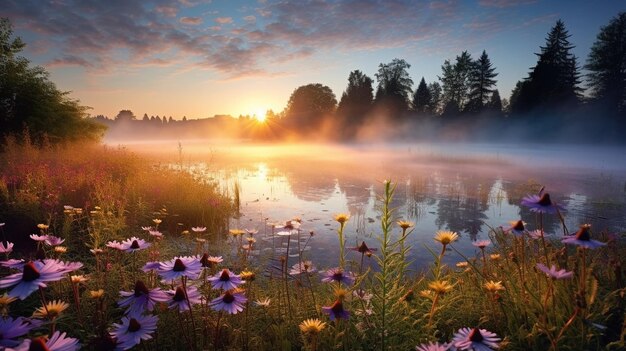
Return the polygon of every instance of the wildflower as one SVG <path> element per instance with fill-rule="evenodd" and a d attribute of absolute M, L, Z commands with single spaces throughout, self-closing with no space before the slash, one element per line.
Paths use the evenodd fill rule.
<path fill-rule="evenodd" d="M 107 242 L 105 246 L 110 248 L 122 251 L 124 250 L 124 248 L 123 244 L 115 240 Z"/>
<path fill-rule="evenodd" d="M 130 292 L 120 291 L 122 298 L 117 304 L 121 307 L 128 307 L 126 313 L 132 316 L 140 315 L 145 311 L 151 311 L 154 309 L 154 305 L 158 302 L 163 302 L 168 301 L 169 296 L 163 292 L 160 288 L 156 288 L 149 290 L 143 281 L 137 280 L 134 290 Z"/>
<path fill-rule="evenodd" d="M 245 232 L 250 236 L 252 236 L 258 233 L 258 230 L 256 229 L 245 229 Z"/>
<path fill-rule="evenodd" d="M 318 334 L 326 327 L 326 323 L 321 321 L 318 319 L 307 319 L 305 320 L 299 324 L 299 328 L 303 334 Z"/>
<path fill-rule="evenodd" d="M 8 254 L 12 252 L 14 245 L 15 244 L 7 241 L 5 246 L 4 242 L 0 242 L 0 253 Z"/>
<path fill-rule="evenodd" d="M 252 237 L 249 237 L 246 239 L 249 244 L 253 244 L 257 242 L 257 240 L 256 239 Z"/>
<path fill-rule="evenodd" d="M 445 344 L 440 344 L 437 342 L 434 343 L 430 342 L 427 344 L 423 344 L 416 346 L 416 351 L 447 351 L 450 347 L 452 345 L 448 344 L 444 343 Z"/>
<path fill-rule="evenodd" d="M 43 235 L 31 234 L 30 237 L 32 239 L 35 241 L 39 242 L 43 242 L 47 239 L 47 235 Z"/>
<path fill-rule="evenodd" d="M 182 285 L 173 290 L 167 291 L 167 294 L 171 297 L 169 301 L 169 308 L 171 309 L 175 308 L 179 311 L 185 311 L 190 309 L 190 305 L 187 301 L 188 298 L 191 305 L 195 305 L 201 303 L 201 297 L 200 293 L 196 287 L 192 286 L 186 286 L 186 295 Z"/>
<path fill-rule="evenodd" d="M 240 292 L 233 290 L 227 290 L 224 294 L 218 297 L 210 302 L 211 307 L 216 311 L 225 311 L 229 314 L 235 314 L 239 312 L 243 311 L 247 298 Z"/>
<path fill-rule="evenodd" d="M 606 243 L 591 239 L 589 228 L 592 226 L 588 224 L 584 224 L 580 226 L 580 229 L 573 235 L 565 238 L 561 241 L 566 244 L 572 244 L 580 246 L 584 248 L 593 249 L 606 245 Z"/>
<path fill-rule="evenodd" d="M 291 231 L 280 231 L 276 233 L 276 235 L 283 236 L 292 236 L 290 235 L 295 234 Z"/>
<path fill-rule="evenodd" d="M 187 230 L 185 230 L 181 232 L 181 235 L 188 235 L 191 233 Z"/>
<path fill-rule="evenodd" d="M 202 244 L 204 244 L 206 241 L 206 239 L 202 238 L 195 238 L 196 242 Z"/>
<path fill-rule="evenodd" d="M 331 321 L 337 319 L 348 319 L 350 315 L 349 311 L 344 310 L 342 301 L 340 300 L 336 300 L 333 305 L 330 306 L 326 306 L 322 307 L 322 312 L 329 315 L 329 317 Z"/>
<path fill-rule="evenodd" d="M 67 247 L 65 246 L 55 246 L 54 248 L 54 252 L 62 254 L 67 252 Z"/>
<path fill-rule="evenodd" d="M 459 236 L 456 232 L 448 231 L 437 231 L 436 236 L 435 235 L 434 240 L 439 242 L 443 245 L 445 246 L 453 242 L 458 240 Z"/>
<path fill-rule="evenodd" d="M 244 283 L 240 276 L 233 273 L 228 269 L 223 269 L 222 271 L 213 276 L 208 279 L 211 283 L 213 288 L 216 289 L 231 290 Z"/>
<path fill-rule="evenodd" d="M 40 287 L 47 287 L 46 283 L 49 282 L 61 280 L 66 272 L 63 269 L 63 265 L 59 261 L 51 260 L 47 260 L 43 262 L 39 261 L 25 263 L 21 272 L 10 275 L 0 280 L 0 288 L 15 287 L 7 294 L 12 297 L 17 297 L 21 300 L 23 300 Z"/>
<path fill-rule="evenodd" d="M 349 292 L 346 290 L 341 288 L 338 288 L 334 289 L 333 293 L 337 299 L 341 300 L 343 301 L 348 294 Z"/>
<path fill-rule="evenodd" d="M 98 299 L 102 298 L 104 294 L 104 290 L 103 289 L 99 289 L 97 290 L 93 290 L 89 291 L 90 297 L 93 299 Z"/>
<path fill-rule="evenodd" d="M 453 346 L 461 350 L 489 351 L 491 349 L 499 348 L 498 342 L 501 340 L 496 334 L 484 329 L 472 328 L 465 328 L 461 328 L 454 336 L 452 342 Z"/>
<path fill-rule="evenodd" d="M 540 213 L 553 214 L 559 212 L 563 212 L 566 210 L 564 208 L 551 201 L 549 193 L 544 193 L 539 195 L 529 195 L 523 198 L 521 202 L 522 205 L 529 207 L 531 211 Z"/>
<path fill-rule="evenodd" d="M 157 316 L 138 316 L 134 317 L 122 317 L 122 324 L 113 323 L 114 329 L 110 334 L 115 337 L 118 343 L 118 347 L 124 350 L 127 350 L 137 345 L 143 340 L 148 340 L 152 338 L 151 334 L 156 330 L 158 318 Z"/>
<path fill-rule="evenodd" d="M 259 299 L 255 301 L 254 302 L 255 305 L 261 307 L 269 307 L 270 303 L 271 303 L 271 299 L 269 298 L 264 298 L 266 299 L 262 300 Z"/>
<path fill-rule="evenodd" d="M 528 234 L 529 237 L 536 240 L 540 239 L 545 236 L 542 230 L 532 230 L 534 231 L 529 231 Z"/>
<path fill-rule="evenodd" d="M 64 311 L 69 307 L 69 304 L 64 302 L 60 300 L 54 300 L 49 302 L 44 306 L 37 308 L 33 314 L 33 317 L 38 318 L 47 318 L 51 320 L 57 317 Z"/>
<path fill-rule="evenodd" d="M 350 217 L 350 215 L 349 214 L 341 213 L 334 216 L 334 220 L 341 224 L 342 226 L 347 222 Z"/>
<path fill-rule="evenodd" d="M 6 294 L 0 295 L 0 315 L 5 315 L 8 309 L 8 307 L 12 302 L 16 300 L 16 298 L 10 296 L 5 293 Z"/>
<path fill-rule="evenodd" d="M 52 246 L 57 246 L 61 244 L 66 240 L 52 235 L 46 235 L 45 241 L 44 241 L 47 245 Z"/>
<path fill-rule="evenodd" d="M 200 261 L 195 257 L 177 257 L 171 260 L 164 262 L 160 262 L 160 266 L 157 270 L 158 274 L 164 279 L 169 280 L 173 280 L 183 276 L 185 276 L 191 279 L 196 279 L 200 275 L 202 267 Z"/>
<path fill-rule="evenodd" d="M 79 284 L 77 283 L 82 283 L 88 280 L 88 278 L 83 275 L 71 275 L 70 278 L 71 282 L 74 283 Z"/>
<path fill-rule="evenodd" d="M 489 240 L 479 240 L 474 242 L 473 241 L 472 245 L 477 247 L 481 249 L 482 250 L 486 247 L 490 245 L 491 243 L 491 241 Z"/>
<path fill-rule="evenodd" d="M 201 265 L 203 268 L 207 268 L 215 266 L 220 263 L 224 261 L 223 260 L 222 256 L 210 256 L 206 253 L 204 253 L 200 260 Z"/>
<path fill-rule="evenodd" d="M 503 231 L 506 233 L 511 233 L 515 235 L 516 236 L 521 236 L 528 231 L 524 228 L 526 223 L 521 220 L 516 220 L 518 221 L 510 221 L 511 227 L 508 228 Z"/>
<path fill-rule="evenodd" d="M 401 220 L 397 222 L 398 226 L 404 230 L 406 230 L 414 226 L 414 223 L 413 223 L 409 221 L 403 221 Z"/>
<path fill-rule="evenodd" d="M 458 262 L 454 265 L 456 265 L 456 267 L 460 268 L 464 268 L 468 267 L 469 263 L 470 262 L 464 261 L 460 261 L 462 262 Z"/>
<path fill-rule="evenodd" d="M 162 221 L 161 219 L 160 219 L 153 219 L 153 222 L 157 225 L 163 222 Z"/>
<path fill-rule="evenodd" d="M 501 255 L 499 254 L 491 254 L 490 257 L 491 260 L 496 261 L 500 259 L 501 257 Z"/>
<path fill-rule="evenodd" d="M 161 263 L 157 261 L 149 261 L 151 262 L 147 262 L 141 269 L 143 269 L 141 270 L 147 273 L 151 271 L 155 271 L 159 269 L 161 267 Z"/>
<path fill-rule="evenodd" d="M 162 239 L 164 235 L 163 234 L 163 233 L 157 230 L 149 230 L 148 233 L 153 237 L 157 239 Z"/>
<path fill-rule="evenodd" d="M 141 229 L 144 231 L 149 231 L 147 232 L 154 230 L 154 228 L 150 226 L 141 226 Z"/>
<path fill-rule="evenodd" d="M 191 228 L 193 232 L 197 233 L 201 233 L 205 231 L 206 231 L 207 228 L 205 227 L 201 227 L 197 226 L 199 227 L 193 227 Z"/>
<path fill-rule="evenodd" d="M 567 272 L 565 269 L 557 270 L 555 265 L 551 265 L 550 269 L 545 265 L 541 263 L 537 263 L 536 267 L 543 272 L 549 277 L 550 277 L 556 280 L 557 279 L 563 279 L 570 278 L 573 276 L 573 272 Z"/>
<path fill-rule="evenodd" d="M 246 271 L 242 271 L 240 274 L 241 279 L 245 281 L 254 281 L 256 276 L 254 272 L 249 271 L 245 270 Z"/>
<path fill-rule="evenodd" d="M 426 298 L 433 300 L 433 294 L 431 290 L 421 290 L 419 293 L 420 296 Z"/>
<path fill-rule="evenodd" d="M 39 326 L 39 323 L 23 317 L 18 317 L 14 319 L 11 317 L 0 317 L 0 348 L 7 347 L 12 347 L 16 346 L 20 343 L 13 339 L 17 338 L 30 332 L 30 330 Z"/>
<path fill-rule="evenodd" d="M 349 272 L 344 272 L 342 268 L 336 267 L 338 268 L 331 268 L 324 272 L 320 272 L 325 275 L 322 279 L 322 282 L 330 283 L 334 281 L 348 285 L 354 284 L 355 279 L 354 275 Z"/>
<path fill-rule="evenodd" d="M 303 273 L 311 273 L 316 271 L 316 268 L 311 261 L 307 260 L 294 264 L 292 267 L 289 272 L 290 275 L 297 275 Z"/>
<path fill-rule="evenodd" d="M 349 248 L 350 250 L 357 251 L 363 254 L 370 256 L 378 249 L 374 248 L 369 248 L 363 240 L 362 244 L 356 247 Z"/>
<path fill-rule="evenodd" d="M 367 302 L 369 302 L 373 296 L 373 294 L 368 293 L 364 290 L 363 289 L 353 290 L 353 296 L 359 299 L 361 299 Z"/>
<path fill-rule="evenodd" d="M 94 249 L 90 249 L 89 251 L 94 255 L 98 255 L 103 253 L 104 251 L 102 249 L 96 248 Z"/>
<path fill-rule="evenodd" d="M 49 225 L 43 224 L 39 224 L 38 223 L 37 228 L 41 230 L 45 230 L 49 228 Z"/>
<path fill-rule="evenodd" d="M 496 282 L 492 281 L 489 281 L 485 283 L 484 286 L 486 290 L 492 293 L 496 293 L 501 290 L 505 290 L 504 286 L 501 283 L 501 281 Z"/>
<path fill-rule="evenodd" d="M 142 239 L 136 238 L 137 237 L 132 237 L 121 242 L 121 250 L 131 253 L 133 253 L 140 250 L 148 248 L 151 244 Z"/>
<path fill-rule="evenodd" d="M 43 337 L 39 337 L 32 339 L 27 339 L 15 350 L 35 350 L 58 351 L 70 351 L 79 350 L 80 346 L 78 342 L 78 339 L 74 338 L 66 337 L 67 334 L 64 332 L 55 331 L 53 335 L 47 340 Z"/>
<path fill-rule="evenodd" d="M 230 229 L 229 232 L 231 235 L 235 237 L 245 234 L 245 231 L 240 229 Z"/>
<path fill-rule="evenodd" d="M 452 290 L 454 286 L 450 285 L 447 281 L 441 281 L 437 280 L 430 283 L 429 283 L 428 287 L 433 291 L 438 294 L 444 294 Z"/>

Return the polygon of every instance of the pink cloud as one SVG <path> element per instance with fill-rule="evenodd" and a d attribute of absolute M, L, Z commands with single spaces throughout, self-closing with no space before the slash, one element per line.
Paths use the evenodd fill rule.
<path fill-rule="evenodd" d="M 203 20 L 199 17 L 183 17 L 178 21 L 181 23 L 189 25 L 198 25 L 202 24 Z"/>
<path fill-rule="evenodd" d="M 233 22 L 233 21 L 232 17 L 219 17 L 215 19 L 215 23 L 216 22 L 220 24 L 229 24 Z"/>

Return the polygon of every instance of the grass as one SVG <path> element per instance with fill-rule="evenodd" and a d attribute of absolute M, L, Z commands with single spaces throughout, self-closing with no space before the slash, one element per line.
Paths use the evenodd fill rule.
<path fill-rule="evenodd" d="M 17 221 L 31 220 L 25 236 L 40 222 L 51 226 L 38 229 L 42 235 L 53 234 L 63 237 L 67 252 L 41 243 L 45 256 L 66 261 L 82 261 L 83 267 L 71 274 L 85 275 L 89 279 L 77 283 L 65 278 L 12 303 L 0 297 L 0 312 L 6 317 L 30 316 L 44 301 L 63 300 L 71 306 L 17 340 L 52 334 L 52 329 L 66 332 L 86 349 L 113 349 L 110 333 L 126 314 L 119 305 L 120 291 L 133 292 L 139 279 L 149 288 L 167 292 L 181 288 L 194 307 L 188 312 L 167 308 L 174 301 L 159 302 L 144 314 L 158 316 L 157 328 L 134 348 L 149 350 L 408 350 L 425 343 L 447 343 L 464 338 L 486 343 L 490 332 L 496 333 L 500 350 L 620 350 L 625 348 L 625 312 L 623 272 L 625 252 L 620 234 L 590 232 L 591 237 L 607 244 L 592 250 L 562 243 L 560 235 L 534 239 L 529 227 L 518 235 L 501 228 L 491 228 L 490 239 L 475 257 L 466 257 L 455 250 L 455 239 L 434 241 L 432 247 L 410 247 L 404 240 L 411 235 L 411 223 L 403 221 L 391 206 L 395 187 L 387 181 L 379 200 L 381 220 L 377 252 L 340 250 L 336 264 L 350 280 L 331 275 L 330 282 L 324 282 L 313 257 L 307 257 L 306 245 L 315 245 L 315 238 L 301 231 L 298 220 L 269 224 L 272 229 L 258 233 L 224 227 L 225 220 L 235 213 L 235 205 L 215 191 L 215 187 L 167 168 L 156 168 L 126 151 L 105 149 L 36 149 L 29 146 L 9 145 L 2 157 L 2 196 L 8 199 L 0 217 L 8 229 Z M 148 262 L 166 262 L 181 256 L 193 256 L 190 261 L 199 260 L 203 254 L 222 257 L 223 262 L 207 264 L 198 276 L 162 281 L 158 272 L 140 269 Z M 421 274 L 407 273 L 409 250 L 421 250 L 432 254 L 432 262 Z M 148 248 L 132 253 L 104 246 L 108 241 L 125 239 L 135 235 L 151 244 Z M 234 290 L 215 289 L 208 279 L 223 277 L 225 267 L 246 281 Z M 537 264 L 552 265 L 571 273 L 570 278 L 552 279 Z M 16 244 L 15 251 L 6 257 L 31 259 L 35 255 Z M 217 302 L 238 304 L 239 312 L 219 309 Z M 141 229 L 145 225 L 166 234 L 162 240 Z M 460 263 L 453 267 L 443 264 L 443 257 L 456 256 Z M 349 216 L 337 216 L 339 237 Z M 19 269 L 2 268 L 1 281 L 10 274 L 19 274 Z M 458 333 L 461 328 L 477 329 L 483 340 L 475 333 Z M 198 301 L 190 301 L 195 289 L 201 294 Z M 6 239 L 17 239 L 18 235 L 5 233 Z M 103 249 L 93 255 L 87 249 Z M 233 303 L 233 296 L 245 296 Z M 306 268 L 293 271 L 293 265 Z M 289 252 L 272 248 L 288 248 Z"/>

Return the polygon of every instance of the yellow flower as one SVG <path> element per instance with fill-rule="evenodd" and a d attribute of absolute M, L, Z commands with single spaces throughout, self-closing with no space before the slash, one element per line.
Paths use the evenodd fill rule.
<path fill-rule="evenodd" d="M 255 280 L 255 273 L 250 271 L 249 271 L 245 270 L 247 271 L 242 271 L 240 274 L 241 279 L 245 281 L 251 281 Z"/>
<path fill-rule="evenodd" d="M 270 303 L 271 303 L 271 299 L 269 298 L 264 298 L 266 299 L 262 300 L 259 299 L 254 302 L 255 305 L 261 307 L 269 307 Z"/>
<path fill-rule="evenodd" d="M 69 307 L 69 304 L 64 302 L 60 300 L 54 300 L 47 303 L 45 307 L 41 307 L 37 308 L 33 314 L 33 317 L 40 318 L 46 318 L 53 319 L 57 317 L 65 310 Z"/>
<path fill-rule="evenodd" d="M 97 289 L 99 290 L 95 290 L 89 291 L 90 295 L 91 298 L 96 299 L 102 298 L 104 294 L 104 290 L 102 289 Z"/>
<path fill-rule="evenodd" d="M 162 223 L 162 220 L 160 219 L 153 219 L 153 222 L 158 225 L 158 224 Z"/>
<path fill-rule="evenodd" d="M 45 230 L 49 228 L 49 225 L 43 224 L 42 225 L 41 223 L 37 225 L 37 229 L 38 228 L 41 230 Z"/>
<path fill-rule="evenodd" d="M 496 261 L 500 259 L 501 257 L 501 255 L 499 254 L 491 254 L 490 257 L 490 259 Z"/>
<path fill-rule="evenodd" d="M 341 288 L 338 288 L 334 290 L 334 295 L 338 298 L 336 299 L 342 300 L 350 293 L 346 290 Z"/>
<path fill-rule="evenodd" d="M 326 323 L 321 321 L 318 319 L 307 319 L 300 323 L 299 327 L 302 333 L 305 334 L 318 334 L 326 327 Z"/>
<path fill-rule="evenodd" d="M 420 296 L 425 298 L 432 299 L 433 297 L 432 291 L 430 290 L 421 290 L 419 293 Z"/>
<path fill-rule="evenodd" d="M 505 290 L 505 289 L 501 283 L 501 281 L 496 282 L 492 281 L 490 281 L 485 283 L 485 289 L 490 292 L 493 293 L 495 293 L 501 290 Z"/>
<path fill-rule="evenodd" d="M 459 239 L 457 232 L 447 231 L 438 231 L 435 237 L 434 236 L 434 240 L 439 242 L 443 245 L 447 245 Z"/>
<path fill-rule="evenodd" d="M 350 215 L 348 214 L 343 213 L 335 215 L 334 220 L 341 224 L 342 225 L 346 223 L 350 217 Z"/>
<path fill-rule="evenodd" d="M 245 233 L 245 231 L 240 229 L 230 229 L 229 232 L 232 235 L 236 237 L 240 235 L 246 234 Z"/>
<path fill-rule="evenodd" d="M 252 237 L 248 237 L 247 240 L 248 242 L 252 244 L 252 243 L 256 243 L 257 240 L 256 239 Z"/>
<path fill-rule="evenodd" d="M 16 299 L 17 298 L 8 296 L 6 292 L 5 294 L 0 296 L 0 311 L 5 311 L 10 303 L 11 303 L 16 300 Z"/>
<path fill-rule="evenodd" d="M 414 226 L 414 223 L 407 221 L 403 221 L 401 220 L 396 223 L 404 230 L 405 230 Z"/>
<path fill-rule="evenodd" d="M 464 261 L 460 262 L 458 262 L 456 263 L 456 267 L 461 268 L 463 268 L 468 267 L 469 263 L 470 262 Z"/>
<path fill-rule="evenodd" d="M 58 253 L 66 253 L 67 251 L 67 247 L 63 246 L 55 246 L 54 249 L 55 252 Z"/>
<path fill-rule="evenodd" d="M 80 283 L 84 282 L 88 280 L 88 278 L 83 275 L 71 275 L 71 279 L 72 283 Z"/>
<path fill-rule="evenodd" d="M 437 294 L 444 294 L 452 290 L 453 286 L 451 285 L 446 281 L 441 281 L 437 280 L 430 283 L 429 283 L 428 287 Z"/>
<path fill-rule="evenodd" d="M 190 234 L 190 231 L 189 230 L 185 230 L 181 232 L 181 235 L 186 235 Z"/>

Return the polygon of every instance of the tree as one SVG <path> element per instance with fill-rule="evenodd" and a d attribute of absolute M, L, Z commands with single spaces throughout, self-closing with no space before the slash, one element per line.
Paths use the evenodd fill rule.
<path fill-rule="evenodd" d="M 422 114 L 429 113 L 431 108 L 432 102 L 432 98 L 430 90 L 429 90 L 424 78 L 422 78 L 413 96 L 412 106 L 414 111 Z"/>
<path fill-rule="evenodd" d="M 494 90 L 493 88 L 497 81 L 493 79 L 499 74 L 495 73 L 495 69 L 488 57 L 486 51 L 483 50 L 482 54 L 478 60 L 474 61 L 469 76 L 469 100 L 465 110 L 474 113 L 480 113 L 488 102 L 491 94 Z"/>
<path fill-rule="evenodd" d="M 373 80 L 368 76 L 357 70 L 354 71 L 350 72 L 348 79 L 348 85 L 345 92 L 343 93 L 337 109 L 337 115 L 344 119 L 347 122 L 361 124 L 370 110 L 373 100 Z"/>
<path fill-rule="evenodd" d="M 428 84 L 428 89 L 431 96 L 431 104 L 429 107 L 429 112 L 433 114 L 439 114 L 441 109 L 442 95 L 442 89 L 441 85 L 437 82 L 433 82 Z"/>
<path fill-rule="evenodd" d="M 578 86 L 580 79 L 576 57 L 570 51 L 575 47 L 568 42 L 570 36 L 562 21 L 558 20 L 556 24 L 550 31 L 546 40 L 546 46 L 540 47 L 541 52 L 535 55 L 539 57 L 536 66 L 532 68 L 524 82 L 520 87 L 518 94 L 515 99 L 511 98 L 511 108 L 514 113 L 523 113 L 538 109 L 543 110 L 552 110 L 574 105 L 578 103 L 581 90 Z"/>
<path fill-rule="evenodd" d="M 115 116 L 115 121 L 120 122 L 122 122 L 136 120 L 136 117 L 131 110 L 120 110 L 116 117 Z"/>
<path fill-rule="evenodd" d="M 463 51 L 457 58 L 453 66 L 449 60 L 445 60 L 442 69 L 442 75 L 438 77 L 442 83 L 443 95 L 442 97 L 444 106 L 443 110 L 443 114 L 448 115 L 457 115 L 463 110 L 467 101 L 469 86 L 469 78 L 473 65 L 471 56 L 467 51 Z"/>
<path fill-rule="evenodd" d="M 311 127 L 318 124 L 324 116 L 331 114 L 335 111 L 337 102 L 334 94 L 330 88 L 318 83 L 301 86 L 294 90 L 290 97 L 285 110 L 285 118 L 287 123 L 300 127 Z"/>
<path fill-rule="evenodd" d="M 488 112 L 497 116 L 502 114 L 503 112 L 503 103 L 500 96 L 498 89 L 494 89 L 491 95 L 491 97 L 489 101 L 486 105 L 485 107 Z"/>
<path fill-rule="evenodd" d="M 621 12 L 609 22 L 608 26 L 602 27 L 592 47 L 585 66 L 589 73 L 587 74 L 588 84 L 591 89 L 591 96 L 597 103 L 602 105 L 612 115 L 621 115 L 623 121 L 626 122 L 626 12 Z"/>
<path fill-rule="evenodd" d="M 380 63 L 378 73 L 375 74 L 378 84 L 376 95 L 376 104 L 384 109 L 392 117 L 399 118 L 408 112 L 413 82 L 408 73 L 410 66 L 405 60 L 396 58 L 387 64 Z"/>
<path fill-rule="evenodd" d="M 143 121 L 145 122 L 150 120 L 150 119 L 147 114 L 148 113 L 144 113 L 144 115 L 142 119 L 142 121 Z"/>
<path fill-rule="evenodd" d="M 12 26 L 9 20 L 5 18 L 0 18 L 0 137 L 28 132 L 28 137 L 38 143 L 47 140 L 54 143 L 79 140 L 99 140 L 107 128 L 93 119 L 88 119 L 87 107 L 80 105 L 79 101 L 68 97 L 68 93 L 58 90 L 55 84 L 49 80 L 49 73 L 43 68 L 38 66 L 30 67 L 30 60 L 18 55 L 25 46 L 20 38 L 13 38 Z"/>

